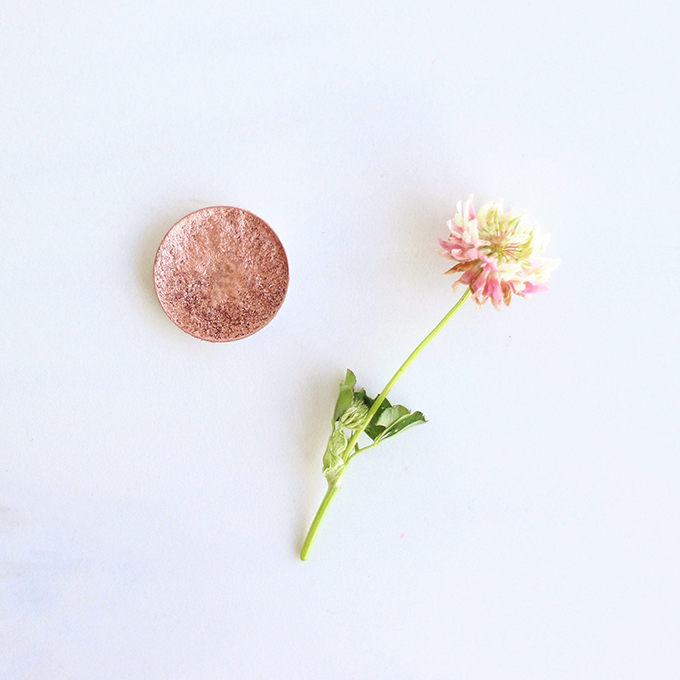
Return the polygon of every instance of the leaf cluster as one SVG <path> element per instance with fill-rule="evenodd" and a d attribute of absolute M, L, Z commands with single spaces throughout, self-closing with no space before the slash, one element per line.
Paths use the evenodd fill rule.
<path fill-rule="evenodd" d="M 365 428 L 364 432 L 373 442 L 373 446 L 416 425 L 427 422 L 422 412 L 418 411 L 412 412 L 403 405 L 392 405 L 388 400 L 384 399 Z M 356 376 L 348 369 L 344 380 L 340 387 L 334 413 L 334 425 L 353 403 L 363 402 L 369 410 L 377 399 L 369 397 L 364 389 L 356 390 Z"/>

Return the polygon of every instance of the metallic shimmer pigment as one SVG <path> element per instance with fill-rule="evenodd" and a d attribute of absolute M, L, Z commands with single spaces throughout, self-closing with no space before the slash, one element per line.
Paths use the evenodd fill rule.
<path fill-rule="evenodd" d="M 275 316 L 285 298 L 289 277 L 287 257 L 278 237 L 265 222 L 251 213 L 235 207 L 208 207 L 187 215 L 170 230 L 161 243 L 154 263 L 154 284 L 160 304 L 169 317 L 179 328 L 198 338 L 213 342 L 233 341 L 249 336 L 261 329 Z"/>

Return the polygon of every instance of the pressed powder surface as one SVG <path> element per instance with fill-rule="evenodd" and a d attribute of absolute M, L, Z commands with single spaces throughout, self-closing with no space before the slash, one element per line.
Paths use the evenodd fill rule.
<path fill-rule="evenodd" d="M 248 211 L 232 207 L 208 207 L 187 215 L 170 230 L 159 247 L 154 266 L 154 284 L 160 304 L 171 320 L 184 331 L 198 338 L 214 342 L 234 341 L 249 336 L 261 329 L 274 317 L 284 300 L 289 280 L 288 264 L 285 252 L 277 236 L 265 222 Z"/>

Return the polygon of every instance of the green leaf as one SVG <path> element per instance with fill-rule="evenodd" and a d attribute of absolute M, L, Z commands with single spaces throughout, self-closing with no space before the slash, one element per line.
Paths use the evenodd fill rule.
<path fill-rule="evenodd" d="M 407 408 L 402 405 L 392 406 L 388 399 L 384 399 L 365 430 L 366 435 L 375 442 L 380 442 L 418 424 L 427 422 L 422 412 L 418 411 L 413 413 Z M 376 400 L 367 396 L 364 389 L 354 393 L 354 399 L 362 399 L 368 408 L 371 408 Z"/>
<path fill-rule="evenodd" d="M 381 404 L 366 428 L 365 433 L 374 441 L 381 435 L 385 428 L 382 426 L 378 425 L 378 421 L 385 410 L 391 408 L 390 403 L 386 398 Z M 372 406 L 375 400 L 365 396 L 365 402 L 369 408 Z"/>
<path fill-rule="evenodd" d="M 409 409 L 400 405 L 392 406 L 387 408 L 382 411 L 376 423 L 376 425 L 389 429 L 394 423 L 410 413 Z"/>
<path fill-rule="evenodd" d="M 381 441 L 393 436 L 404 431 L 409 428 L 419 424 L 427 422 L 422 412 L 417 411 L 413 413 L 408 413 L 392 423 L 389 427 L 387 427 L 380 437 Z"/>
<path fill-rule="evenodd" d="M 349 369 L 347 369 L 345 379 L 343 384 L 353 389 L 356 384 L 356 377 L 354 373 Z"/>
<path fill-rule="evenodd" d="M 344 382 L 340 386 L 339 393 L 334 412 L 333 422 L 337 421 L 349 407 L 354 396 L 354 386 L 356 383 L 356 377 L 351 370 L 347 369 L 347 370 Z"/>

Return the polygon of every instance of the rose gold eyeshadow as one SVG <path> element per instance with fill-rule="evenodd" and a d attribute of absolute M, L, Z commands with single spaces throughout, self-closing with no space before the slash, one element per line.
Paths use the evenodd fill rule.
<path fill-rule="evenodd" d="M 289 277 L 287 257 L 279 239 L 267 223 L 248 211 L 233 207 L 208 207 L 189 214 L 172 227 L 161 243 L 154 263 L 154 284 L 160 304 L 168 316 L 179 328 L 198 338 L 213 342 L 235 341 L 251 335 L 264 327 L 277 313 L 285 298 Z"/>

